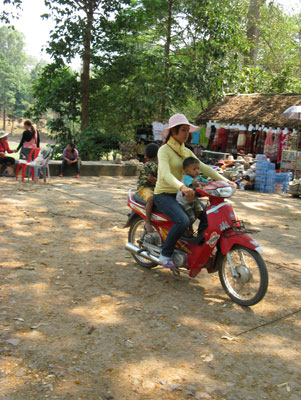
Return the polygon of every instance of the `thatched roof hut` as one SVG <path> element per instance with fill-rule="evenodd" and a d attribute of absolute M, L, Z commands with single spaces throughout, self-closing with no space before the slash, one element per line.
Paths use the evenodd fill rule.
<path fill-rule="evenodd" d="M 212 105 L 205 111 L 199 114 L 196 119 L 197 124 L 205 123 L 210 120 L 226 123 L 253 124 L 254 125 L 258 124 L 267 126 L 278 127 L 285 127 L 299 129 L 298 121 L 284 118 L 279 115 L 288 108 L 295 105 L 301 105 L 301 94 L 243 94 L 237 95 L 229 94 L 217 103 Z"/>

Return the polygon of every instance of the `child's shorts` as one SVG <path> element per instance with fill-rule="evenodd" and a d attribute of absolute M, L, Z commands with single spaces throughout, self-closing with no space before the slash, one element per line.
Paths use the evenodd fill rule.
<path fill-rule="evenodd" d="M 197 199 L 196 201 L 195 201 L 191 203 L 181 204 L 184 210 L 188 216 L 190 220 L 191 223 L 195 223 L 194 222 L 199 215 L 203 212 L 203 208 L 201 204 Z"/>
<path fill-rule="evenodd" d="M 149 198 L 154 196 L 154 188 L 148 187 L 140 187 L 137 192 L 137 193 L 143 200 L 147 202 Z"/>

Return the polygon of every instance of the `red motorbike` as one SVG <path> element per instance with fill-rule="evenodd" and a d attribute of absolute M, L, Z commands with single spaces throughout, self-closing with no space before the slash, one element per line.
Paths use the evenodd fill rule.
<path fill-rule="evenodd" d="M 264 261 L 260 254 L 262 250 L 259 244 L 248 233 L 244 226 L 243 222 L 238 220 L 230 203 L 224 200 L 234 194 L 235 190 L 229 183 L 218 181 L 196 189 L 196 196 L 209 198 L 199 224 L 198 229 L 192 238 L 182 237 L 178 241 L 172 257 L 175 268 L 170 271 L 177 276 L 182 272 L 187 272 L 192 279 L 203 269 L 207 269 L 208 273 L 218 272 L 221 283 L 228 296 L 235 302 L 244 306 L 256 305 L 264 296 L 268 286 L 268 272 Z M 126 227 L 130 227 L 126 247 L 138 264 L 147 268 L 152 268 L 160 264 L 159 257 L 161 246 L 174 222 L 156 210 L 153 211 L 152 217 L 153 233 L 147 233 L 144 227 L 145 213 L 145 202 L 136 194 L 134 190 L 130 190 L 128 196 L 128 205 L 132 211 L 129 215 Z"/>

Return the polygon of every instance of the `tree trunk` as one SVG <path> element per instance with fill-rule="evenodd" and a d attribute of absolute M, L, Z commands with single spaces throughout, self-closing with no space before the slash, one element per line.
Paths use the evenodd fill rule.
<path fill-rule="evenodd" d="M 3 111 L 3 129 L 5 132 L 6 128 L 6 110 L 4 106 Z"/>
<path fill-rule="evenodd" d="M 170 59 L 171 34 L 172 24 L 172 8 L 174 0 L 169 0 L 168 5 L 168 14 L 167 33 L 165 47 L 164 60 L 164 75 L 162 99 L 161 111 L 160 116 L 161 114 L 161 120 L 165 119 L 166 105 L 166 95 L 168 90 L 169 82 Z"/>
<path fill-rule="evenodd" d="M 298 62 L 299 66 L 298 68 L 299 72 L 299 77 L 301 73 L 301 29 L 300 27 L 299 34 L 299 64 Z M 300 124 L 301 126 L 301 121 Z"/>
<path fill-rule="evenodd" d="M 82 94 L 81 103 L 81 130 L 85 130 L 88 126 L 89 122 L 89 107 L 90 85 L 90 71 L 91 49 L 91 35 L 93 20 L 94 0 L 88 0 L 88 8 L 86 9 L 87 21 L 84 40 L 84 50 L 82 58 L 83 67 L 81 77 L 81 96 Z"/>
<path fill-rule="evenodd" d="M 14 127 L 15 119 L 16 118 L 12 118 L 12 121 L 11 132 L 12 135 Z"/>
<path fill-rule="evenodd" d="M 249 4 L 247 28 L 247 38 L 250 48 L 249 54 L 246 58 L 246 64 L 250 64 L 254 66 L 256 65 L 258 49 L 259 32 L 260 22 L 260 11 L 262 4 L 263 0 L 249 0 Z"/>

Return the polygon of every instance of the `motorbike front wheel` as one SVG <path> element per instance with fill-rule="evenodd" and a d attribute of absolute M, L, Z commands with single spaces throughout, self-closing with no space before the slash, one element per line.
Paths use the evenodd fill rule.
<path fill-rule="evenodd" d="M 229 253 L 235 273 L 237 276 L 233 278 L 227 255 L 220 255 L 218 266 L 219 276 L 222 285 L 225 291 L 230 298 L 239 305 L 248 306 L 256 305 L 264 296 L 268 287 L 268 273 L 265 262 L 259 253 L 246 247 L 239 245 L 234 245 Z"/>
<path fill-rule="evenodd" d="M 128 235 L 128 241 L 132 243 L 138 247 L 143 248 L 143 244 L 145 233 L 146 233 L 144 227 L 145 223 L 143 219 L 142 218 L 137 216 L 131 223 Z M 158 265 L 154 262 L 146 259 L 136 254 L 132 253 L 132 255 L 136 262 L 143 267 L 150 269 Z"/>

